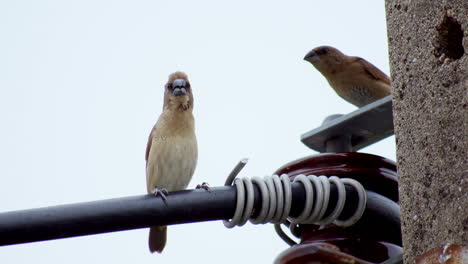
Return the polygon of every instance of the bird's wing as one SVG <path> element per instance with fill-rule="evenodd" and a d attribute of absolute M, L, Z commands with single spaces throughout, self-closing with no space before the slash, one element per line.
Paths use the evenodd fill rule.
<path fill-rule="evenodd" d="M 145 156 L 146 162 L 146 173 L 147 189 L 148 193 L 151 193 L 152 189 L 155 188 L 154 183 L 158 181 L 160 174 L 161 174 L 159 168 L 158 163 L 161 151 L 162 151 L 161 146 L 161 140 L 153 140 L 157 137 L 156 130 L 157 123 L 153 128 L 148 139 L 147 147 Z"/>
<path fill-rule="evenodd" d="M 155 132 L 155 128 L 154 126 L 148 138 L 147 146 L 145 155 L 146 165 L 146 166 L 148 165 L 148 161 L 149 155 L 151 148 L 153 139 L 153 135 Z"/>
<path fill-rule="evenodd" d="M 374 79 L 379 80 L 389 85 L 391 81 L 389 77 L 375 66 L 364 59 L 357 57 L 356 58 L 358 63 L 362 65 L 364 69 L 365 73 L 367 73 L 370 77 Z"/>

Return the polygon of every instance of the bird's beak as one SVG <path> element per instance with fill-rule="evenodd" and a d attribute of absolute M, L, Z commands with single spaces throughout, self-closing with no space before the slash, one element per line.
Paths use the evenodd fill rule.
<path fill-rule="evenodd" d="M 311 51 L 305 55 L 304 60 L 309 61 L 311 63 L 313 63 L 319 61 L 320 59 L 316 52 L 313 50 Z"/>
<path fill-rule="evenodd" d="M 175 81 L 174 79 L 172 86 L 173 84 L 174 89 L 173 92 L 173 96 L 176 96 L 187 95 L 186 85 L 186 81 L 182 79 L 176 79 Z"/>

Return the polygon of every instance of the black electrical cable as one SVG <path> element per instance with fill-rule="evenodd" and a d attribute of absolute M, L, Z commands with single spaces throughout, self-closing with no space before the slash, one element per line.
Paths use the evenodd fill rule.
<path fill-rule="evenodd" d="M 148 227 L 156 225 L 168 225 L 197 222 L 228 219 L 233 216 L 236 204 L 236 186 L 224 186 L 222 187 L 212 187 L 207 191 L 203 189 L 188 190 L 169 193 L 165 201 L 159 197 L 151 195 L 144 195 L 90 202 L 0 213 L 0 245 L 7 245 L 95 234 Z M 379 204 L 383 201 L 388 202 L 385 197 L 375 194 L 373 199 L 369 199 L 363 219 L 372 222 L 374 218 L 378 220 L 377 228 L 385 227 L 389 234 L 386 241 L 401 244 L 399 215 L 399 208 Z M 290 215 L 297 216 L 304 208 L 305 190 L 301 183 L 292 183 L 293 204 Z M 351 187 L 346 187 L 347 202 L 340 218 L 346 218 L 351 215 L 358 199 L 356 191 Z M 255 186 L 255 200 L 254 204 L 255 212 L 259 211 L 261 198 L 259 189 Z M 336 203 L 336 188 L 332 184 L 330 202 L 330 206 L 334 207 Z"/>

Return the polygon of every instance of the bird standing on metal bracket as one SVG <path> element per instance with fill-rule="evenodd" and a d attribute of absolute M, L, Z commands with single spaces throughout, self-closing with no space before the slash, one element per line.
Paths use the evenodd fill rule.
<path fill-rule="evenodd" d="M 198 152 L 195 131 L 194 117 L 192 113 L 194 100 L 190 83 L 186 74 L 182 72 L 175 72 L 170 75 L 164 90 L 164 103 L 163 110 L 149 137 L 146 152 L 146 169 L 147 189 L 148 193 L 152 194 L 161 195 L 165 200 L 165 195 L 169 191 L 173 191 L 185 189 L 189 183 L 196 168 Z M 151 252 L 162 252 L 165 246 L 167 237 L 167 226 L 154 226 L 150 228 L 149 241 L 149 248 Z"/>
<path fill-rule="evenodd" d="M 391 94 L 390 78 L 376 67 L 367 61 L 359 57 L 347 56 L 335 48 L 328 46 L 322 46 L 315 48 L 306 55 L 304 59 L 312 64 L 317 70 L 321 72 L 338 95 L 347 101 L 359 107 L 361 107 Z"/>

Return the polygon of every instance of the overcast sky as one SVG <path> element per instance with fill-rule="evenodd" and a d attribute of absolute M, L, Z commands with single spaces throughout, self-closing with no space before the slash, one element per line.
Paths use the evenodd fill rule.
<path fill-rule="evenodd" d="M 318 71 L 302 59 L 309 50 L 320 45 L 335 46 L 346 54 L 364 57 L 389 75 L 388 54 L 384 1 L 213 1 L 16 1 L 0 1 L 0 161 L 0 212 L 144 194 L 146 190 L 144 154 L 148 135 L 162 108 L 163 86 L 171 72 L 182 70 L 189 75 L 195 98 L 194 111 L 199 148 L 198 166 L 189 188 L 203 181 L 218 187 L 240 158 L 247 157 L 251 160 L 239 176 L 261 176 L 270 174 L 285 163 L 315 153 L 300 142 L 300 135 L 320 125 L 324 118 L 335 113 L 349 113 L 357 108 L 338 97 Z M 168 243 L 162 255 L 150 254 L 147 245 L 148 230 L 144 229 L 4 247 L 0 248 L 1 263 L 206 263 L 269 263 L 288 246 L 275 234 L 272 225 L 247 225 L 240 228 L 226 229 L 220 221 L 172 226 L 168 229 Z M 394 136 L 361 151 L 379 155 L 395 160 Z"/>

